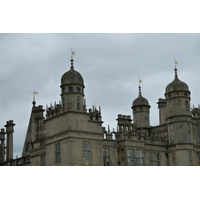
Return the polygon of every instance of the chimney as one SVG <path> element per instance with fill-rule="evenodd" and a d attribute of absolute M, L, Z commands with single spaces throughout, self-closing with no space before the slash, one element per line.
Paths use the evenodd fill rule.
<path fill-rule="evenodd" d="M 6 160 L 9 161 L 7 160 L 12 160 L 13 158 L 13 135 L 15 123 L 14 125 L 13 120 L 9 120 L 11 121 L 7 121 L 5 126 L 6 128 L 7 139 L 6 142 L 7 145 L 6 146 L 7 150 L 6 148 Z"/>

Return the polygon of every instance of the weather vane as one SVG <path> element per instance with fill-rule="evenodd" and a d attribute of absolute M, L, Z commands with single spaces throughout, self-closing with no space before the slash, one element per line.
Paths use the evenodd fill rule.
<path fill-rule="evenodd" d="M 71 49 L 71 55 L 72 59 L 74 55 L 75 57 L 75 51 L 72 50 L 72 47 Z"/>
<path fill-rule="evenodd" d="M 34 91 L 30 93 L 34 94 L 33 95 L 33 101 L 35 101 L 35 95 L 39 93 L 35 91 Z"/>
<path fill-rule="evenodd" d="M 175 58 L 174 57 L 175 68 L 176 70 L 176 65 L 178 65 L 178 60 L 177 62 Z"/>
<path fill-rule="evenodd" d="M 139 87 L 141 82 L 142 84 L 142 81 L 139 77 Z"/>

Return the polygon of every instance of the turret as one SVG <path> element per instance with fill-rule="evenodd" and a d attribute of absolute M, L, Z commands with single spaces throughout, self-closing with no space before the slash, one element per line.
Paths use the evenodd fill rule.
<path fill-rule="evenodd" d="M 64 74 L 63 75 L 61 79 L 61 96 L 62 108 L 62 112 L 71 111 L 76 111 L 78 112 L 83 111 L 81 112 L 85 111 L 84 94 L 84 82 L 82 77 L 80 73 L 75 70 L 74 71 L 73 61 L 74 63 L 73 56 L 70 61 L 71 61 L 71 67 L 69 71 L 68 71 Z"/>
<path fill-rule="evenodd" d="M 168 150 L 169 154 L 169 165 L 181 166 L 186 165 L 191 165 L 192 154 L 194 148 L 192 144 L 193 140 L 193 135 L 192 120 L 190 108 L 190 92 L 187 84 L 179 80 L 177 73 L 177 69 L 175 65 L 175 77 L 173 81 L 167 85 L 165 92 L 166 102 L 166 116 L 168 128 L 168 136 L 169 146 Z"/>
<path fill-rule="evenodd" d="M 141 90 L 141 86 L 139 86 L 139 96 L 133 101 L 132 106 L 133 114 L 134 122 L 135 126 L 140 127 L 149 127 L 150 123 L 149 124 L 150 119 L 149 115 L 150 111 L 150 106 L 148 100 L 142 96 Z"/>

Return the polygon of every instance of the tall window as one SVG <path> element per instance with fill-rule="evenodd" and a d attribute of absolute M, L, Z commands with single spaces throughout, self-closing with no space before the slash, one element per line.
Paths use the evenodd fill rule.
<path fill-rule="evenodd" d="M 141 150 L 136 150 L 136 165 L 139 166 L 143 166 L 143 151 Z"/>
<path fill-rule="evenodd" d="M 103 151 L 103 165 L 105 166 L 109 166 L 110 164 L 110 150 L 106 148 L 104 148 Z"/>
<path fill-rule="evenodd" d="M 82 146 L 83 144 L 83 152 L 82 157 L 83 161 L 91 161 L 91 143 L 86 141 L 83 141 Z"/>
<path fill-rule="evenodd" d="M 55 145 L 55 161 L 56 163 L 60 163 L 61 161 L 60 148 L 60 143 L 59 143 Z"/>
<path fill-rule="evenodd" d="M 159 153 L 150 153 L 150 165 L 153 166 L 160 166 L 160 158 Z"/>
<path fill-rule="evenodd" d="M 79 92 L 80 94 L 80 87 L 76 87 L 76 92 Z"/>
<path fill-rule="evenodd" d="M 127 149 L 127 165 L 130 166 L 134 166 L 135 157 L 134 153 L 134 149 Z"/>
<path fill-rule="evenodd" d="M 192 152 L 190 150 L 189 155 L 189 165 L 192 166 L 193 165 L 192 158 Z"/>
<path fill-rule="evenodd" d="M 190 124 L 186 124 L 187 134 L 187 139 L 190 140 L 191 140 L 190 128 Z"/>
<path fill-rule="evenodd" d="M 80 110 L 80 96 L 77 96 L 77 100 L 76 98 L 77 102 L 77 110 Z"/>

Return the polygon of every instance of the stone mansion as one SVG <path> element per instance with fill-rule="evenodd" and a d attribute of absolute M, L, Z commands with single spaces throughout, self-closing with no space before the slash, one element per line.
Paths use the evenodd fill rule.
<path fill-rule="evenodd" d="M 45 109 L 41 105 L 37 106 L 35 100 L 32 102 L 32 109 L 23 148 L 21 157 L 13 159 L 13 134 L 15 125 L 13 120 L 7 121 L 5 127 L 0 130 L 0 165 L 3 166 L 188 166 L 200 164 L 200 108 L 191 108 L 190 103 L 190 91 L 188 85 L 178 78 L 177 68 L 175 66 L 175 71 L 174 80 L 166 86 L 165 93 L 165 99 L 158 99 L 159 119 L 159 125 L 155 126 L 150 126 L 150 106 L 148 100 L 143 97 L 140 85 L 138 97 L 132 103 L 131 107 L 133 116 L 119 114 L 117 118 L 117 131 L 106 130 L 103 126 L 101 109 L 94 106 L 87 110 L 84 95 L 84 80 L 80 73 L 74 69 L 74 61 L 72 56 L 70 69 L 61 76 L 61 99 L 59 104 L 55 104 Z"/>

